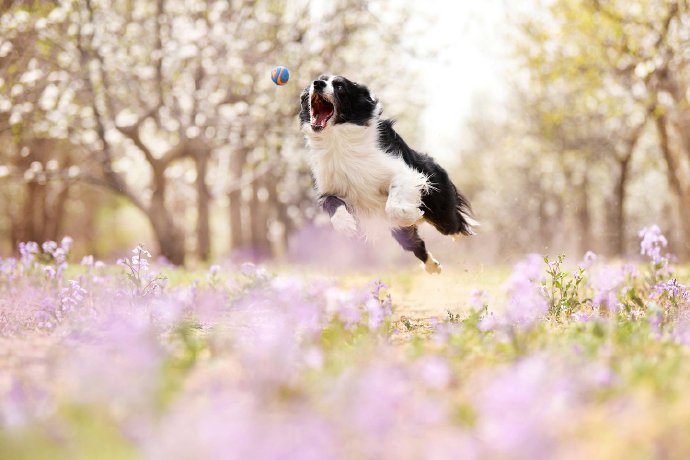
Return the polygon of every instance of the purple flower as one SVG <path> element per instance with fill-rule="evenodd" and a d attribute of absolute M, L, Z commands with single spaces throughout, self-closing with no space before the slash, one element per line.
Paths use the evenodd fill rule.
<path fill-rule="evenodd" d="M 21 260 L 24 267 L 28 268 L 36 261 L 36 257 L 39 252 L 39 245 L 35 242 L 20 242 L 18 246 L 19 251 L 21 255 Z"/>
<path fill-rule="evenodd" d="M 618 311 L 620 304 L 618 300 L 618 291 L 624 280 L 624 275 L 622 270 L 618 267 L 606 265 L 593 272 L 591 279 L 591 284 L 594 291 L 592 302 L 595 307 L 603 307 L 611 311 Z"/>
<path fill-rule="evenodd" d="M 378 299 L 372 298 L 365 303 L 365 308 L 368 314 L 368 326 L 370 330 L 377 330 L 381 325 L 385 319 L 385 315 L 381 305 L 381 303 Z"/>
<path fill-rule="evenodd" d="M 556 367 L 553 361 L 540 356 L 533 356 L 501 369 L 493 375 L 474 383 L 479 392 L 473 396 L 477 412 L 476 434 L 481 441 L 486 458 L 518 458 L 541 459 L 558 458 L 555 452 L 558 446 L 559 436 L 572 420 L 572 415 L 579 406 L 578 394 L 580 390 L 575 379 L 561 367 Z"/>
<path fill-rule="evenodd" d="M 687 300 L 689 293 L 687 287 L 678 283 L 677 279 L 673 279 L 669 280 L 665 283 L 664 289 L 666 293 L 669 297 L 678 298 L 682 299 Z"/>
<path fill-rule="evenodd" d="M 63 288 L 60 292 L 59 298 L 60 304 L 60 309 L 63 313 L 74 310 L 80 306 L 86 295 L 87 291 L 80 286 L 75 280 L 69 280 L 69 287 Z"/>
<path fill-rule="evenodd" d="M 582 310 L 578 310 L 572 314 L 572 318 L 579 322 L 589 322 L 593 315 L 591 312 L 589 312 Z"/>
<path fill-rule="evenodd" d="M 380 291 L 383 289 L 387 289 L 390 287 L 382 281 L 380 280 L 376 280 L 372 282 L 372 294 L 375 298 L 379 299 L 380 297 Z"/>
<path fill-rule="evenodd" d="M 53 241 L 45 241 L 41 246 L 44 253 L 52 255 L 58 247 L 57 243 Z"/>
<path fill-rule="evenodd" d="M 493 313 L 489 313 L 479 321 L 478 328 L 481 332 L 486 332 L 494 330 L 498 324 L 496 318 Z"/>
<path fill-rule="evenodd" d="M 690 347 L 690 312 L 685 310 L 680 313 L 679 317 L 673 322 L 671 332 L 671 336 L 673 340 L 687 347 Z"/>
<path fill-rule="evenodd" d="M 651 259 L 655 263 L 662 262 L 661 248 L 668 246 L 668 242 L 657 225 L 653 225 L 648 227 L 643 228 L 638 234 L 641 239 L 640 246 L 640 254 L 645 255 Z"/>
<path fill-rule="evenodd" d="M 61 241 L 60 245 L 62 249 L 65 253 L 69 253 L 71 249 L 73 243 L 73 239 L 69 236 L 65 236 Z"/>
<path fill-rule="evenodd" d="M 470 299 L 469 303 L 473 310 L 481 310 L 485 308 L 488 304 L 489 300 L 489 294 L 482 290 L 478 289 L 474 289 L 470 294 Z"/>
<path fill-rule="evenodd" d="M 0 274 L 8 277 L 12 275 L 15 271 L 17 267 L 17 260 L 11 257 L 4 259 L 0 258 Z"/>
<path fill-rule="evenodd" d="M 447 360 L 439 356 L 427 356 L 422 358 L 421 358 L 415 363 L 417 372 L 423 382 L 424 383 L 431 388 L 440 389 L 447 387 L 450 383 L 452 376 L 452 372 L 448 363 Z"/>
<path fill-rule="evenodd" d="M 587 251 L 584 256 L 582 261 L 580 265 L 584 268 L 588 268 L 593 265 L 596 261 L 597 260 L 597 256 L 594 252 L 590 251 Z"/>
<path fill-rule="evenodd" d="M 541 292 L 542 270 L 543 258 L 536 254 L 530 254 L 527 258 L 519 262 L 515 267 L 512 274 L 507 282 L 505 286 L 509 296 L 506 312 L 508 320 L 512 323 L 526 327 L 530 327 L 533 323 L 548 312 L 548 304 Z"/>

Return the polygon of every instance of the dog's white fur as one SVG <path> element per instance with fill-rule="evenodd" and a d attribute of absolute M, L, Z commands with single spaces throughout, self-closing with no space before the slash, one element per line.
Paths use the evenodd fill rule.
<path fill-rule="evenodd" d="M 402 227 L 414 225 L 423 217 L 423 212 L 419 209 L 422 203 L 422 194 L 429 186 L 425 175 L 407 166 L 402 159 L 390 155 L 378 149 L 376 127 L 347 124 L 340 124 L 327 127 L 324 131 L 307 133 L 308 144 L 310 148 L 309 161 L 315 178 L 318 195 L 328 194 L 338 196 L 351 206 L 357 217 L 387 216 L 392 225 Z"/>
<path fill-rule="evenodd" d="M 422 195 L 429 187 L 428 179 L 424 174 L 408 166 L 403 159 L 386 153 L 379 148 L 377 126 L 375 121 L 368 126 L 361 126 L 348 123 L 334 125 L 335 113 L 323 131 L 315 132 L 308 123 L 303 128 L 309 149 L 309 162 L 315 178 L 317 192 L 320 196 L 326 194 L 338 196 L 351 206 L 358 218 L 382 216 L 387 218 L 393 226 L 402 227 L 414 225 L 422 219 L 424 213 L 419 209 L 422 204 Z M 352 224 L 336 212 L 331 220 L 336 230 L 343 230 L 348 234 Z M 327 85 L 323 93 L 327 98 L 333 98 L 332 78 L 327 81 Z"/>
<path fill-rule="evenodd" d="M 334 229 L 339 232 L 347 236 L 355 236 L 358 231 L 356 219 L 348 212 L 345 206 L 339 206 L 334 213 L 330 220 Z"/>

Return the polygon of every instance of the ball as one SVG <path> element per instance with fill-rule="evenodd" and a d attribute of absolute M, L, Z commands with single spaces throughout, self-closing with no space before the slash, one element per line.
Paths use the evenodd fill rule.
<path fill-rule="evenodd" d="M 289 79 L 289 72 L 287 68 L 283 66 L 277 66 L 272 70 L 271 77 L 272 81 L 277 85 L 281 86 L 287 83 Z"/>

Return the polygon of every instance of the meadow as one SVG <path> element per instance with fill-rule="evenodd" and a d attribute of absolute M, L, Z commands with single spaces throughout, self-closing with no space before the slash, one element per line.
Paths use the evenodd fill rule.
<path fill-rule="evenodd" d="M 690 450 L 690 307 L 687 268 L 675 265 L 657 226 L 641 231 L 640 258 L 633 263 L 609 262 L 590 252 L 580 261 L 529 254 L 511 269 L 487 268 L 482 273 L 451 271 L 435 278 L 422 272 L 390 272 L 374 280 L 355 275 L 340 278 L 248 264 L 213 266 L 204 271 L 188 271 L 150 262 L 151 255 L 140 245 L 116 264 L 104 264 L 89 256 L 80 261 L 70 259 L 71 241 L 21 244 L 19 257 L 0 260 L 0 459 L 127 459 L 475 459 L 686 458 Z"/>

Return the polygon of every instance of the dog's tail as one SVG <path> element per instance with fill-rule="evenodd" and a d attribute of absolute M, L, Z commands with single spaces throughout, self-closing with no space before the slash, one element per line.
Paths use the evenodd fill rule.
<path fill-rule="evenodd" d="M 456 189 L 457 200 L 458 204 L 456 209 L 458 217 L 458 233 L 468 236 L 476 234 L 474 228 L 480 226 L 480 224 L 473 216 L 473 214 L 469 200 Z"/>

